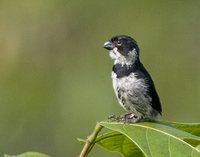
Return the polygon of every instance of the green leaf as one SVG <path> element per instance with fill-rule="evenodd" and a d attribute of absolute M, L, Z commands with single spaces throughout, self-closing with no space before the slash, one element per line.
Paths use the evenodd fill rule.
<path fill-rule="evenodd" d="M 180 123 L 172 122 L 168 122 L 170 125 L 175 126 L 175 127 L 190 133 L 194 135 L 200 136 L 200 123 Z"/>
<path fill-rule="evenodd" d="M 18 155 L 7 155 L 7 154 L 3 156 L 6 157 L 49 157 L 49 156 L 41 153 L 35 152 L 28 152 Z"/>
<path fill-rule="evenodd" d="M 126 157 L 134 156 L 138 157 L 142 156 L 143 153 L 145 157 L 200 157 L 200 152 L 195 146 L 200 145 L 200 137 L 196 136 L 184 131 L 178 129 L 166 123 L 158 122 L 146 122 L 131 124 L 127 124 L 116 122 L 101 122 L 100 124 L 105 127 L 114 131 L 98 137 L 96 141 L 99 145 L 111 151 L 115 151 L 120 153 Z M 182 124 L 182 128 L 184 128 L 183 126 Z"/>
<path fill-rule="evenodd" d="M 199 144 L 196 148 L 200 151 L 200 146 Z"/>
<path fill-rule="evenodd" d="M 144 156 L 140 149 L 128 138 L 124 135 L 118 132 L 114 131 L 112 132 L 110 132 L 98 137 L 96 141 L 97 143 L 98 144 L 107 150 L 114 152 L 117 152 L 121 154 L 126 157 L 134 157 L 132 156 L 140 157 L 144 157 Z"/>

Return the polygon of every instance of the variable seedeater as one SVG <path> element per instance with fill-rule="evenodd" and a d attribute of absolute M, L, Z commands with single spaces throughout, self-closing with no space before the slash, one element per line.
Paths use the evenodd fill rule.
<path fill-rule="evenodd" d="M 114 64 L 112 70 L 112 78 L 113 88 L 119 103 L 126 111 L 126 113 L 116 118 L 119 120 L 130 122 L 137 122 L 149 120 L 154 120 L 161 115 L 162 110 L 160 100 L 155 88 L 155 86 L 151 77 L 141 62 L 139 57 L 140 51 L 137 43 L 132 37 L 125 35 L 119 35 L 111 38 L 111 39 L 104 43 L 104 48 L 108 50 L 110 57 L 114 60 Z"/>

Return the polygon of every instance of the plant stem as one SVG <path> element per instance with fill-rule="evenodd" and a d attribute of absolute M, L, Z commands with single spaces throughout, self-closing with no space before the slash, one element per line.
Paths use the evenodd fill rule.
<path fill-rule="evenodd" d="M 94 130 L 91 135 L 87 138 L 86 142 L 79 156 L 80 157 L 87 157 L 88 154 L 94 145 L 95 143 L 96 138 L 98 134 L 101 130 L 103 127 L 104 126 L 101 126 L 98 122 L 97 125 L 96 125 Z"/>

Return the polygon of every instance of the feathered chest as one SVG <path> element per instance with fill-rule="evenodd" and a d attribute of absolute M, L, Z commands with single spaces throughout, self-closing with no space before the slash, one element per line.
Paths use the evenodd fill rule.
<path fill-rule="evenodd" d="M 127 76 L 122 77 L 118 78 L 116 73 L 114 72 L 112 72 L 112 79 L 113 87 L 115 91 L 116 92 L 121 91 L 131 93 L 129 94 L 136 92 L 142 92 L 146 93 L 148 89 L 148 87 L 144 79 L 139 79 L 137 78 L 135 73 L 131 73 Z"/>

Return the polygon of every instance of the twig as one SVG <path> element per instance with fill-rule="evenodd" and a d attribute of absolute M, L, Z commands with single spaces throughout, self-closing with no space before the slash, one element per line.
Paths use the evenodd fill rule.
<path fill-rule="evenodd" d="M 87 157 L 88 154 L 94 145 L 95 143 L 96 138 L 98 134 L 101 130 L 103 127 L 104 126 L 101 126 L 98 122 L 97 125 L 96 125 L 94 130 L 91 135 L 87 138 L 86 142 L 79 156 L 80 157 Z"/>

